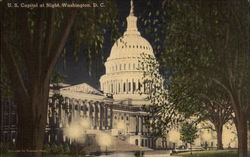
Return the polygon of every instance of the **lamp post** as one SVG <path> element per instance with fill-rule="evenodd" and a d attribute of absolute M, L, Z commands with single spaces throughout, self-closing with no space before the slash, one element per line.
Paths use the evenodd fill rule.
<path fill-rule="evenodd" d="M 72 143 L 76 144 L 76 152 L 78 156 L 78 142 L 79 142 L 83 142 L 84 140 L 83 138 L 84 134 L 87 134 L 87 129 L 89 129 L 91 125 L 90 120 L 87 118 L 80 118 L 82 119 L 77 119 L 64 130 L 64 134 L 72 140 L 75 141 Z M 82 140 L 80 141 L 80 138 L 82 138 Z"/>
<path fill-rule="evenodd" d="M 101 146 L 105 146 L 105 153 L 107 156 L 108 148 L 106 148 L 112 144 L 112 140 L 111 136 L 105 133 L 100 134 L 97 138 L 98 144 Z"/>
<path fill-rule="evenodd" d="M 76 148 L 76 154 L 78 157 L 78 148 L 77 139 L 81 137 L 83 135 L 82 130 L 80 126 L 76 124 L 74 124 L 70 125 L 67 129 L 66 127 L 66 135 L 71 139 L 69 140 L 73 140 L 73 147 L 75 144 Z"/>

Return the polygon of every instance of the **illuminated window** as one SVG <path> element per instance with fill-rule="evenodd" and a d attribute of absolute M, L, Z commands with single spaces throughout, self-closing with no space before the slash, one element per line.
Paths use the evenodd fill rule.
<path fill-rule="evenodd" d="M 136 139 L 135 142 L 136 145 L 138 145 L 138 139 Z"/>

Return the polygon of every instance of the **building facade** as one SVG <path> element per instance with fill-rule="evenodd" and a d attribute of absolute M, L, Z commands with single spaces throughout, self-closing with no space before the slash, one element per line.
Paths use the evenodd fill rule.
<path fill-rule="evenodd" d="M 100 79 L 100 91 L 84 83 L 82 84 L 61 88 L 57 94 L 62 96 L 61 102 L 57 99 L 53 99 L 53 93 L 51 92 L 50 106 L 48 113 L 48 124 L 52 124 L 47 128 L 47 141 L 58 140 L 64 142 L 68 140 L 67 136 L 59 132 L 68 127 L 75 121 L 80 120 L 85 118 L 89 120 L 90 126 L 87 130 L 91 132 L 91 130 L 100 130 L 105 132 L 118 139 L 134 145 L 151 148 L 156 146 L 155 141 L 149 137 L 149 130 L 145 124 L 145 117 L 148 114 L 142 110 L 142 106 L 150 103 L 144 99 L 146 99 L 145 90 L 145 86 L 143 83 L 143 71 L 139 68 L 143 53 L 154 57 L 153 49 L 149 42 L 144 38 L 141 35 L 137 27 L 137 18 L 134 14 L 133 7 L 133 3 L 131 0 L 131 7 L 129 15 L 127 18 L 127 28 L 122 37 L 119 38 L 114 44 L 111 50 L 110 55 L 105 63 L 105 74 Z M 57 130 L 51 126 L 56 126 Z M 62 135 L 59 138 L 58 135 Z"/>

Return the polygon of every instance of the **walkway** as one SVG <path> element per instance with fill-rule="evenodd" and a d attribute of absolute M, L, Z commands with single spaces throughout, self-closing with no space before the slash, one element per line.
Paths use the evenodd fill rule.
<path fill-rule="evenodd" d="M 144 157 L 173 157 L 175 156 L 170 156 L 170 151 L 162 150 L 155 150 L 157 151 L 152 151 L 144 152 Z M 134 153 L 132 152 L 115 152 L 115 153 L 107 155 L 102 155 L 99 157 L 134 157 Z"/>

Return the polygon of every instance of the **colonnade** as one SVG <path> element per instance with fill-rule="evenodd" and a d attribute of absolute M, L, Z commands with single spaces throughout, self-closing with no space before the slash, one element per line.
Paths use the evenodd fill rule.
<path fill-rule="evenodd" d="M 101 88 L 104 92 L 108 93 L 119 94 L 134 94 L 142 92 L 144 92 L 145 86 L 145 85 L 140 79 L 136 79 L 133 78 L 129 79 L 115 79 L 110 81 L 106 81 L 101 84 Z"/>
<path fill-rule="evenodd" d="M 90 129 L 98 129 L 103 130 L 112 128 L 112 106 L 103 102 L 93 101 L 82 100 L 78 99 L 70 98 L 65 97 L 62 103 L 61 102 L 60 104 L 58 100 L 49 99 L 48 117 L 48 124 L 52 123 L 60 128 L 69 126 L 72 122 L 79 120 L 82 118 L 87 118 L 90 122 Z"/>

